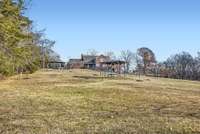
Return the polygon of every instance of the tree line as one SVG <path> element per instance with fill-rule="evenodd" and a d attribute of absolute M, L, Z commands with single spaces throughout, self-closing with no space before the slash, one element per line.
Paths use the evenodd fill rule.
<path fill-rule="evenodd" d="M 125 71 L 125 72 L 130 73 L 134 73 L 140 75 L 145 75 L 157 77 L 161 77 L 178 79 L 193 80 L 200 80 L 200 52 L 198 52 L 196 57 L 193 57 L 190 53 L 186 52 L 182 52 L 171 56 L 166 60 L 162 62 L 157 62 L 155 54 L 152 50 L 146 47 L 143 47 L 136 50 L 138 51 L 134 52 L 133 52 L 129 50 L 125 50 L 121 51 L 120 55 L 116 56 L 114 52 L 110 51 L 111 52 L 105 52 L 105 55 L 110 57 L 113 59 L 118 59 L 122 60 L 126 62 Z M 91 50 L 87 53 L 92 54 L 98 54 L 98 52 L 94 50 Z"/>
<path fill-rule="evenodd" d="M 193 57 L 190 53 L 186 52 L 181 52 L 181 53 L 173 55 L 170 57 L 165 61 L 157 65 L 159 65 L 159 70 L 158 70 L 162 77 L 165 77 L 179 79 L 196 80 L 200 80 L 200 52 L 197 53 L 197 57 Z"/>
<path fill-rule="evenodd" d="M 6 76 L 15 74 L 23 72 L 31 73 L 35 71 L 39 68 L 49 60 L 56 58 L 60 58 L 52 49 L 55 42 L 50 40 L 45 37 L 44 30 L 37 31 L 33 26 L 33 21 L 25 15 L 26 8 L 26 4 L 29 1 L 21 0 L 0 0 L 0 75 L 4 75 Z"/>
<path fill-rule="evenodd" d="M 153 51 L 148 48 L 144 48 L 146 47 L 138 49 L 135 57 L 136 65 L 135 72 L 142 74 L 147 75 L 158 77 L 172 78 L 176 79 L 195 80 L 200 80 L 200 52 L 197 53 L 197 57 L 193 57 L 190 53 L 186 52 L 182 52 L 171 56 L 165 61 L 161 62 L 157 62 L 156 59 L 156 57 Z M 133 59 L 134 61 L 134 56 Z"/>
<path fill-rule="evenodd" d="M 138 54 L 140 58 L 138 63 L 137 64 L 136 68 L 136 72 L 141 72 L 142 69 L 143 71 L 142 73 L 145 75 L 149 75 L 159 77 L 172 78 L 176 79 L 193 80 L 200 80 L 200 52 L 198 52 L 196 57 L 193 57 L 190 53 L 186 52 L 182 52 L 171 56 L 165 61 L 161 62 L 157 62 L 156 59 L 155 54 L 150 49 L 146 48 L 142 48 L 138 49 Z M 143 51 L 142 53 L 140 52 Z"/>

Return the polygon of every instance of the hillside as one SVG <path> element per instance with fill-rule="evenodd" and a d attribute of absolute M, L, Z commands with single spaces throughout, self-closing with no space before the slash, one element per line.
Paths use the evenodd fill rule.
<path fill-rule="evenodd" d="M 18 81 L 18 76 L 12 77 L 7 80 L 0 81 L 0 133 L 4 134 L 11 133 L 37 133 L 41 134 L 48 133 L 58 134 L 69 133 L 123 133 L 146 134 L 200 134 L 200 83 L 198 82 L 174 80 L 172 79 L 162 79 L 144 77 L 139 80 L 139 78 L 135 76 L 130 76 L 114 78 L 104 78 L 100 77 L 98 72 L 96 72 L 85 70 L 74 70 L 70 71 L 40 71 L 28 76 L 24 76 Z"/>

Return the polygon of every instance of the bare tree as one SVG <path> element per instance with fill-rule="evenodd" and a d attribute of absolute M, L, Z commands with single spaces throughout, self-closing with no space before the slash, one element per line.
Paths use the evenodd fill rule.
<path fill-rule="evenodd" d="M 194 60 L 195 65 L 194 66 L 194 73 L 193 71 L 195 80 L 200 80 L 200 52 L 196 53 L 198 54 L 197 58 L 196 56 Z"/>
<path fill-rule="evenodd" d="M 48 39 L 43 39 L 45 40 L 41 40 L 41 51 L 42 55 L 41 53 L 42 57 L 42 67 L 45 68 L 46 66 L 46 62 L 50 59 L 51 53 L 53 53 L 52 47 L 54 46 L 55 42 L 56 41 L 52 41 Z"/>
<path fill-rule="evenodd" d="M 142 68 L 143 63 L 142 58 L 136 54 L 135 55 L 135 62 L 136 66 L 135 67 L 136 71 L 140 78 L 140 76 L 142 71 L 143 71 L 143 66 Z"/>
<path fill-rule="evenodd" d="M 104 55 L 109 57 L 114 60 L 117 59 L 115 53 L 111 51 L 107 51 L 109 52 L 105 52 Z"/>
<path fill-rule="evenodd" d="M 169 57 L 165 63 L 164 61 L 165 67 L 168 71 L 168 77 L 180 79 L 194 79 L 195 71 L 195 67 L 196 69 L 195 64 L 196 66 L 198 62 L 195 60 L 194 59 L 190 54 L 186 52 L 184 52 L 171 56 L 170 59 Z"/>
<path fill-rule="evenodd" d="M 141 48 L 140 48 L 137 50 L 137 54 L 142 58 L 143 62 L 143 72 L 146 76 L 147 67 L 149 67 L 152 63 L 156 63 L 156 60 L 155 55 L 152 50 L 148 49 L 150 48 L 143 47 Z"/>
<path fill-rule="evenodd" d="M 99 52 L 94 49 L 89 49 L 87 53 L 89 55 L 93 56 L 97 56 Z"/>
<path fill-rule="evenodd" d="M 124 50 L 122 51 L 121 52 L 120 59 L 124 60 L 126 63 L 125 67 L 125 71 L 128 72 L 130 71 L 130 67 L 135 57 L 135 54 L 129 50 Z"/>

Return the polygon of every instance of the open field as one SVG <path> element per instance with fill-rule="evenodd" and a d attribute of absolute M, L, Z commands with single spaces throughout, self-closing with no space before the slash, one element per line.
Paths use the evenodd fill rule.
<path fill-rule="evenodd" d="M 27 77 L 18 81 L 16 76 L 0 82 L 0 134 L 15 133 L 33 134 L 37 133 L 42 134 L 50 133 L 53 134 L 76 133 L 122 133 L 145 134 L 200 134 L 200 83 L 196 82 L 151 78 L 143 77 L 141 81 L 137 81 L 138 77 L 128 76 L 125 78 L 108 78 L 102 79 L 97 72 L 83 70 L 61 71 L 40 71 Z"/>

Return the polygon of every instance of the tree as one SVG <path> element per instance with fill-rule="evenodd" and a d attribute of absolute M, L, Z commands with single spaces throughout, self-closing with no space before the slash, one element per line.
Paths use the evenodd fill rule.
<path fill-rule="evenodd" d="M 109 57 L 114 60 L 116 59 L 116 56 L 114 52 L 110 51 L 106 52 L 105 51 L 104 55 Z"/>
<path fill-rule="evenodd" d="M 89 49 L 87 53 L 89 55 L 93 56 L 97 56 L 99 52 L 94 49 Z"/>
<path fill-rule="evenodd" d="M 168 71 L 169 75 L 168 76 L 172 78 L 185 79 L 193 79 L 194 77 L 195 68 L 194 68 L 196 63 L 197 63 L 194 59 L 190 54 L 186 52 L 181 52 L 183 53 L 176 54 L 167 59 L 168 60 L 164 62 L 165 66 Z"/>
<path fill-rule="evenodd" d="M 42 68 L 46 68 L 47 63 L 51 58 L 51 54 L 55 52 L 52 50 L 53 45 L 54 47 L 55 41 L 52 41 L 48 39 L 41 39 L 40 44 L 40 49 L 41 53 L 40 51 L 41 54 Z"/>
<path fill-rule="evenodd" d="M 140 77 L 142 70 L 143 72 L 143 62 L 141 57 L 139 56 L 137 55 L 139 54 L 135 54 L 135 65 L 136 63 L 135 67 L 136 71 Z"/>
<path fill-rule="evenodd" d="M 32 37 L 29 27 L 32 23 L 27 17 L 23 16 L 24 6 L 24 1 L 20 0 L 14 0 L 16 1 L 10 0 L 2 0 L 0 4 L 0 12 L 1 16 L 0 23 L 0 51 L 1 55 L 0 59 L 2 63 L 0 69 L 1 67 L 0 73 L 7 75 L 12 74 L 19 70 L 25 69 L 28 63 L 29 65 L 30 63 L 30 59 L 33 59 L 31 53 L 34 46 L 35 48 L 34 44 L 31 43 Z"/>
<path fill-rule="evenodd" d="M 135 55 L 134 53 L 129 50 L 125 50 L 121 51 L 121 53 L 120 58 L 126 62 L 125 69 L 126 72 L 129 72 L 130 71 L 130 67 L 134 59 Z"/>
<path fill-rule="evenodd" d="M 24 16 L 25 8 L 26 10 L 25 3 L 28 1 L 20 0 L 1 0 L 0 3 L 0 74 L 7 75 L 12 75 L 16 73 L 29 72 L 33 72 L 39 68 L 40 67 L 41 55 L 41 46 L 39 45 L 41 40 L 41 36 L 37 33 L 33 31 L 32 21 L 28 18 L 29 17 Z"/>
<path fill-rule="evenodd" d="M 149 67 L 153 64 L 151 63 L 156 63 L 156 60 L 155 55 L 152 50 L 148 49 L 150 48 L 143 47 L 141 49 L 140 47 L 137 51 L 137 54 L 142 58 L 143 64 L 143 72 L 146 76 L 147 67 Z"/>
<path fill-rule="evenodd" d="M 177 66 L 176 67 L 177 70 L 179 75 L 180 75 L 181 79 L 188 79 L 188 75 L 192 74 L 189 72 L 193 70 L 189 70 L 192 68 L 193 64 L 193 58 L 190 54 L 186 52 L 183 52 L 174 56 L 175 60 Z"/>
<path fill-rule="evenodd" d="M 196 80 L 200 80 L 200 52 L 198 52 L 197 55 L 198 56 L 194 58 L 194 73 L 193 71 L 194 75 L 194 79 Z"/>

